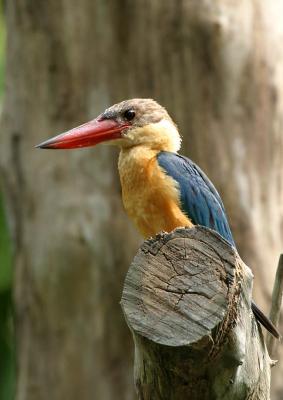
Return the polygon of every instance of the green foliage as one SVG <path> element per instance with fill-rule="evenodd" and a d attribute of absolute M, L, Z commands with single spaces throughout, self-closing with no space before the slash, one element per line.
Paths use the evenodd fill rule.
<path fill-rule="evenodd" d="M 14 342 L 13 327 L 12 316 L 11 293 L 11 288 L 7 288 L 0 291 L 0 400 L 12 400 L 14 397 L 15 371 L 14 348 Z"/>
<path fill-rule="evenodd" d="M 0 197 L 0 400 L 12 400 L 14 396 L 15 371 L 14 352 L 14 339 L 13 330 L 12 307 L 12 273 L 11 250 L 11 244 L 9 236 L 2 203 Z"/>
<path fill-rule="evenodd" d="M 11 243 L 8 231 L 1 195 L 0 192 L 0 400 L 12 400 L 14 397 L 15 378 L 14 341 L 12 311 L 12 273 L 11 250 Z M 1 104 L 4 88 L 4 61 L 5 41 L 6 37 L 5 30 L 3 10 L 3 5 L 0 0 L 0 102 Z"/>
<path fill-rule="evenodd" d="M 15 376 L 14 347 L 13 323 L 12 316 L 12 278 L 11 245 L 4 213 L 3 206 L 0 197 L 0 400 L 11 400 L 13 399 Z"/>
<path fill-rule="evenodd" d="M 11 287 L 12 278 L 11 255 L 11 244 L 5 219 L 4 211 L 2 202 L 0 197 L 0 266 L 1 264 L 0 273 L 0 293 L 5 291 Z"/>

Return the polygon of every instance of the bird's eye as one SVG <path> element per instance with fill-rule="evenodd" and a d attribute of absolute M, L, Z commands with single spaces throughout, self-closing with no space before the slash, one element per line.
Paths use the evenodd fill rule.
<path fill-rule="evenodd" d="M 136 115 L 134 110 L 133 109 L 130 109 L 126 110 L 123 114 L 124 119 L 126 119 L 128 121 L 134 120 L 133 119 L 135 116 Z"/>

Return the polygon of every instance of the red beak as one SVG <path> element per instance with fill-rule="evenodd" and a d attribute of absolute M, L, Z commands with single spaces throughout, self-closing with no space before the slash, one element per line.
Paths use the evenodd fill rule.
<path fill-rule="evenodd" d="M 37 145 L 36 147 L 47 149 L 71 149 L 76 148 L 93 146 L 99 143 L 115 139 L 121 138 L 121 132 L 130 125 L 126 123 L 121 123 L 111 119 L 103 119 L 99 116 L 98 118 L 84 124 L 76 128 L 70 130 L 54 137 Z"/>

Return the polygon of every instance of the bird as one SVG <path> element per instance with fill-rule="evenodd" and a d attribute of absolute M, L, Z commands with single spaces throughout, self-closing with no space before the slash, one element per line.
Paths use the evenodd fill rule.
<path fill-rule="evenodd" d="M 236 251 L 236 247 L 222 200 L 218 192 L 210 180 L 197 164 L 188 158 L 178 153 L 181 146 L 181 137 L 177 127 L 165 108 L 152 99 L 140 98 L 134 98 L 115 104 L 108 108 L 96 118 L 84 124 L 49 139 L 35 146 L 44 149 L 71 149 L 94 146 L 100 143 L 119 146 L 120 150 L 118 166 L 122 190 L 122 198 L 125 210 L 136 226 L 138 230 L 145 239 L 152 237 L 162 231 L 170 232 L 179 227 L 186 227 L 190 228 L 196 225 L 208 227 L 219 233 Z M 251 307 L 255 317 L 274 337 L 281 338 L 278 330 L 252 300 Z"/>

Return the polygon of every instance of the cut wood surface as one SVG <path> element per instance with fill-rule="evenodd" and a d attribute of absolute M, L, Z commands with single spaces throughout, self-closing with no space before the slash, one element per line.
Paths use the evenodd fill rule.
<path fill-rule="evenodd" d="M 254 318 L 250 308 L 253 276 L 250 269 L 243 263 L 234 249 L 216 233 L 203 227 L 197 227 L 192 229 L 177 229 L 172 233 L 159 235 L 154 239 L 148 240 L 142 245 L 131 266 L 126 278 L 121 302 L 125 317 L 133 335 L 135 346 L 135 381 L 139 399 L 145 400 L 208 399 L 269 399 L 271 361 L 267 352 L 261 331 Z"/>

